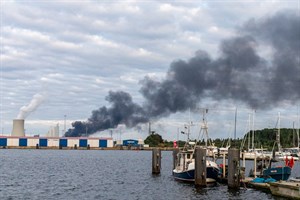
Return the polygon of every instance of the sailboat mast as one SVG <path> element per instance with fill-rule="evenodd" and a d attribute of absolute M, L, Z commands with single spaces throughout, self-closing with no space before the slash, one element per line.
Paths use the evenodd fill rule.
<path fill-rule="evenodd" d="M 248 152 L 250 148 L 250 142 L 251 136 L 250 132 L 251 128 L 250 129 L 251 123 L 251 117 L 250 119 L 251 116 L 249 112 L 248 117 Z"/>
<path fill-rule="evenodd" d="M 237 119 L 237 109 L 236 107 L 235 114 L 235 121 L 234 134 L 234 148 L 236 144 L 236 133 Z"/>
<path fill-rule="evenodd" d="M 254 127 L 255 113 L 255 110 L 253 110 L 253 112 L 252 119 L 253 117 L 252 122 L 252 149 L 256 148 L 254 146 L 254 140 L 255 136 Z"/>
<path fill-rule="evenodd" d="M 190 140 L 189 135 L 190 137 L 190 133 L 191 119 L 191 112 L 189 107 L 189 116 L 188 129 L 188 142 Z"/>
<path fill-rule="evenodd" d="M 299 113 L 299 106 L 298 104 L 297 114 L 298 128 L 297 132 L 297 136 L 298 140 L 297 139 L 298 143 L 298 150 L 299 148 L 299 136 L 300 126 Z"/>
<path fill-rule="evenodd" d="M 203 123 L 203 127 L 205 134 L 205 146 L 207 149 L 207 135 L 205 121 L 205 109 L 203 109 L 203 121 L 202 119 Z"/>
<path fill-rule="evenodd" d="M 278 129 L 277 133 L 276 138 L 278 145 L 278 150 L 281 151 L 280 136 L 280 112 L 278 112 Z"/>
<path fill-rule="evenodd" d="M 296 143 L 295 139 L 296 141 L 295 134 L 295 123 L 293 120 L 293 133 L 292 131 L 293 135 L 293 147 L 297 146 L 296 145 L 295 143 Z"/>

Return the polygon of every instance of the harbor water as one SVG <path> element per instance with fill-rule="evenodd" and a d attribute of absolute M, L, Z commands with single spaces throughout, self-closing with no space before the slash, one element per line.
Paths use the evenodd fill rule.
<path fill-rule="evenodd" d="M 218 184 L 217 186 L 197 189 L 191 184 L 175 181 L 172 176 L 172 151 L 162 151 L 161 174 L 157 175 L 152 175 L 151 171 L 152 151 L 98 150 L 36 150 L 0 149 L 0 200 L 29 199 L 73 199 L 71 200 L 98 199 L 102 200 L 111 199 L 139 199 L 143 200 L 162 199 L 166 200 L 171 199 L 249 199 L 282 199 L 284 198 L 274 197 L 269 193 L 245 187 L 237 191 L 229 190 L 227 185 Z M 292 173 L 294 177 L 300 172 L 299 162 L 297 161 Z M 248 160 L 246 165 L 251 165 Z"/>

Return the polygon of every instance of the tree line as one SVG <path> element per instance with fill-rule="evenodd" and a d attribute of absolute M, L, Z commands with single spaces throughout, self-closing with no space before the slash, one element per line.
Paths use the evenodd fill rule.
<path fill-rule="evenodd" d="M 267 129 L 257 130 L 254 131 L 254 141 L 253 143 L 255 148 L 264 148 L 272 151 L 273 146 L 276 141 L 276 136 L 278 132 L 278 129 L 269 129 L 265 128 Z M 228 144 L 237 148 L 247 149 L 248 147 L 252 148 L 252 139 L 253 131 L 251 130 L 245 134 L 244 138 L 237 138 L 236 140 L 230 139 L 225 139 L 217 138 L 210 141 L 209 144 L 212 144 L 218 147 L 224 147 Z M 280 128 L 280 143 L 283 148 L 289 148 L 293 147 L 298 146 L 298 141 L 297 130 L 289 128 Z M 173 147 L 173 141 L 164 140 L 161 135 L 155 133 L 148 136 L 144 141 L 145 144 L 149 144 L 150 147 Z M 176 144 L 180 147 L 183 147 L 186 141 L 179 140 Z M 204 139 L 200 141 L 200 145 L 205 145 Z M 250 135 L 250 141 L 249 137 Z"/>

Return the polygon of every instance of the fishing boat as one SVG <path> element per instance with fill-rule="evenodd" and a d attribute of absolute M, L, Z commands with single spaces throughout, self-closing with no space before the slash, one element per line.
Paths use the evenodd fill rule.
<path fill-rule="evenodd" d="M 183 181 L 193 182 L 195 181 L 194 177 L 195 171 L 195 164 L 194 149 L 187 149 L 180 151 L 177 155 L 178 163 L 173 171 L 173 175 L 175 179 Z M 217 164 L 214 161 L 210 160 L 206 160 L 206 170 L 207 176 L 206 174 L 207 179 L 211 179 L 216 180 L 218 179 L 219 172 L 219 168 Z"/>
<path fill-rule="evenodd" d="M 187 134 L 188 138 L 186 143 L 182 150 L 181 149 L 177 155 L 177 161 L 175 167 L 175 169 L 173 169 L 173 175 L 176 180 L 191 182 L 195 182 L 195 151 L 196 147 L 200 147 L 197 143 L 199 142 L 195 141 L 190 141 L 189 136 L 189 130 Z M 206 159 L 206 174 L 207 182 L 212 182 L 217 180 L 218 178 L 219 172 L 219 168 L 217 164 L 212 160 L 210 160 Z M 205 145 L 207 148 L 207 140 L 208 136 L 207 129 L 207 124 L 204 119 L 204 116 L 203 119 L 203 124 L 200 131 L 199 135 L 202 133 L 207 135 L 206 140 L 206 145 Z"/>

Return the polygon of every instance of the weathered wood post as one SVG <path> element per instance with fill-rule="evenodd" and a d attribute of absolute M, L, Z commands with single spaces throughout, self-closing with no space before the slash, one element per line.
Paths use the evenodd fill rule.
<path fill-rule="evenodd" d="M 240 157 L 240 153 L 239 149 L 232 148 L 234 149 L 228 149 L 228 187 L 231 188 L 235 189 L 239 189 L 240 185 L 240 175 L 239 171 L 240 163 L 239 165 Z"/>
<path fill-rule="evenodd" d="M 243 150 L 242 154 L 243 162 L 243 167 L 246 167 L 245 152 Z"/>
<path fill-rule="evenodd" d="M 154 148 L 152 151 L 152 174 L 160 174 L 161 162 L 161 150 L 158 148 Z"/>
<path fill-rule="evenodd" d="M 195 185 L 198 186 L 205 187 L 207 186 L 206 179 L 206 173 L 207 175 L 206 168 L 206 149 L 200 148 L 196 148 L 195 153 Z"/>
<path fill-rule="evenodd" d="M 176 167 L 176 165 L 178 161 L 177 153 L 178 155 L 179 149 L 177 148 L 173 150 L 173 169 L 177 168 Z"/>
<path fill-rule="evenodd" d="M 39 149 L 39 144 L 36 144 L 36 149 Z"/>
<path fill-rule="evenodd" d="M 226 154 L 224 151 L 223 156 L 223 177 L 225 180 L 226 176 Z"/>
<path fill-rule="evenodd" d="M 254 178 L 256 178 L 257 170 L 257 158 L 255 150 L 254 152 Z"/>
<path fill-rule="evenodd" d="M 245 178 L 245 172 L 246 168 L 245 155 L 244 151 L 240 152 L 242 153 L 243 164 L 240 171 L 240 177 L 243 181 Z"/>

